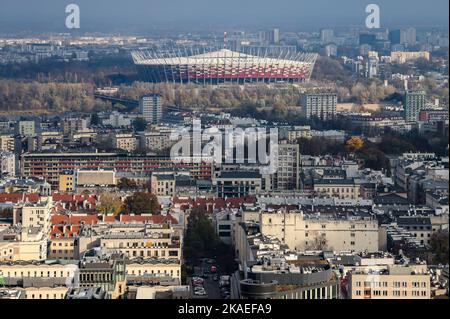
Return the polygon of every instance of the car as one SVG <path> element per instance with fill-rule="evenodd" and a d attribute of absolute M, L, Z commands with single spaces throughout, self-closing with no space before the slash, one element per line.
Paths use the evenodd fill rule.
<path fill-rule="evenodd" d="M 206 280 L 201 277 L 194 277 L 193 276 L 192 281 L 199 281 L 203 282 Z"/>
<path fill-rule="evenodd" d="M 224 294 L 229 293 L 229 290 L 226 288 L 221 288 L 220 291 L 223 295 Z"/>
<path fill-rule="evenodd" d="M 206 294 L 206 290 L 203 288 L 199 288 L 201 289 L 194 290 L 194 295 L 201 296 L 205 296 Z"/>

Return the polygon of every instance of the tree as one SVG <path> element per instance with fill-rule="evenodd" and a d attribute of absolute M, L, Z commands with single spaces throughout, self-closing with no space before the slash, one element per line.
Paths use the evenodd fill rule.
<path fill-rule="evenodd" d="M 115 216 L 121 213 L 122 209 L 122 202 L 121 198 L 117 194 L 104 192 L 100 196 L 100 204 L 97 205 L 96 209 L 98 213 L 105 215 L 113 215 Z"/>
<path fill-rule="evenodd" d="M 91 125 L 99 125 L 100 123 L 100 119 L 97 113 L 93 113 L 91 116 Z"/>
<path fill-rule="evenodd" d="M 346 146 L 349 152 L 355 152 L 362 148 L 364 146 L 364 142 L 360 137 L 354 136 L 353 137 L 352 137 L 346 142 Z"/>
<path fill-rule="evenodd" d="M 447 264 L 449 263 L 449 233 L 447 232 L 440 231 L 438 232 L 437 232 L 432 235 L 430 244 L 435 255 L 434 258 L 436 263 Z"/>
<path fill-rule="evenodd" d="M 136 192 L 131 196 L 127 197 L 124 202 L 124 208 L 125 212 L 138 215 L 145 214 L 160 214 L 160 210 L 161 208 L 156 195 L 151 193 L 143 192 Z"/>
<path fill-rule="evenodd" d="M 389 160 L 384 152 L 375 147 L 367 147 L 369 148 L 365 148 L 358 153 L 358 157 L 364 160 L 364 166 L 365 168 L 369 168 L 375 170 L 381 170 L 383 169 L 388 170 L 390 167 Z"/>
<path fill-rule="evenodd" d="M 220 241 L 215 232 L 211 222 L 208 217 L 205 207 L 195 207 L 190 213 L 188 219 L 188 226 L 185 241 L 185 253 L 187 258 L 193 258 L 204 257 L 209 252 L 218 246 Z"/>
<path fill-rule="evenodd" d="M 132 125 L 134 129 L 134 131 L 139 132 L 145 131 L 147 127 L 147 123 L 145 119 L 140 117 L 137 117 L 132 123 Z"/>
<path fill-rule="evenodd" d="M 130 179 L 124 177 L 120 179 L 117 186 L 120 190 L 124 190 L 135 189 L 137 188 L 137 186 L 136 182 Z"/>

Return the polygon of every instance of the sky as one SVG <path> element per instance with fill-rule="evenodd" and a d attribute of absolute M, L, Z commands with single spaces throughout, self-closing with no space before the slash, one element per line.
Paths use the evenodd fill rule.
<path fill-rule="evenodd" d="M 431 26 L 448 27 L 449 0 L 443 0 L 246 0 L 0 0 L 0 32 L 33 31 L 37 32 L 64 31 L 66 16 L 65 9 L 68 4 L 74 3 L 80 6 L 81 27 L 80 31 L 90 32 L 127 31 L 131 33 L 151 31 L 156 28 L 191 30 L 246 27 L 251 28 L 276 27 L 301 30 L 354 25 L 363 27 L 367 14 L 364 10 L 368 4 L 374 3 L 380 5 L 381 27 L 414 26 Z"/>

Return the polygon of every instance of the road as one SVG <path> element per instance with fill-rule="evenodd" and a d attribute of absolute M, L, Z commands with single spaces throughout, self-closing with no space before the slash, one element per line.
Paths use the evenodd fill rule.
<path fill-rule="evenodd" d="M 218 282 L 214 281 L 211 274 L 206 274 L 207 278 L 203 279 L 205 280 L 204 287 L 206 292 L 206 296 L 195 296 L 193 293 L 194 290 L 192 284 L 192 278 L 189 278 L 189 283 L 191 286 L 192 298 L 195 299 L 221 299 L 220 295 L 220 291 Z M 199 276 L 203 275 L 203 270 L 205 266 L 203 267 L 194 267 L 195 272 L 195 276 Z"/>

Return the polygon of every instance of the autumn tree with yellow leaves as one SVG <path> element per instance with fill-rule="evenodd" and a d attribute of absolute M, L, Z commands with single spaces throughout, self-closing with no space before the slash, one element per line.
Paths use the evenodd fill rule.
<path fill-rule="evenodd" d="M 364 142 L 362 138 L 356 136 L 354 136 L 349 139 L 349 140 L 346 141 L 346 147 L 349 152 L 355 152 L 359 150 L 364 146 Z"/>

